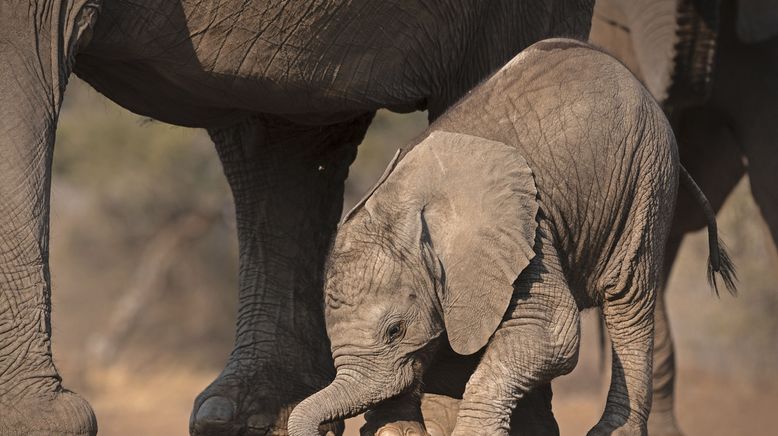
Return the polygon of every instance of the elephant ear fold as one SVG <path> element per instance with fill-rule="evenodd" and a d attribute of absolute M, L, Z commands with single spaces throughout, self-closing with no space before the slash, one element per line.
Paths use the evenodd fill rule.
<path fill-rule="evenodd" d="M 736 28 L 738 36 L 744 43 L 754 43 L 766 40 L 774 36 L 778 35 L 778 0 L 742 0 L 737 2 L 737 19 Z"/>
<path fill-rule="evenodd" d="M 453 350 L 462 355 L 472 354 L 484 346 L 502 321 L 514 291 L 513 284 L 523 269 L 527 267 L 535 255 L 534 248 L 538 211 L 537 192 L 532 172 L 525 160 L 516 149 L 500 142 L 463 134 L 435 131 L 407 155 L 402 162 L 418 166 L 425 179 L 418 192 L 421 198 L 421 216 L 432 247 L 442 263 L 444 288 L 441 300 L 448 337 Z"/>

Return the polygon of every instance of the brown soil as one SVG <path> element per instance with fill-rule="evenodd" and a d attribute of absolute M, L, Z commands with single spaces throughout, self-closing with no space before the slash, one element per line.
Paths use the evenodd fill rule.
<path fill-rule="evenodd" d="M 194 372 L 171 367 L 158 372 L 147 374 L 133 373 L 117 368 L 95 372 L 88 377 L 88 384 L 94 388 L 88 396 L 98 414 L 101 435 L 188 435 L 188 420 L 193 398 L 216 376 L 216 372 Z M 690 435 L 705 435 L 709 436 L 746 434 L 757 435 L 771 435 L 770 426 L 774 421 L 778 403 L 778 385 L 768 379 L 760 383 L 740 380 L 736 377 L 682 365 L 679 372 L 678 395 L 678 414 L 681 426 Z M 562 435 L 582 435 L 597 421 L 604 405 L 605 397 L 605 379 L 598 374 L 593 335 L 585 335 L 579 367 L 570 375 L 555 382 L 554 407 Z M 358 436 L 359 419 L 349 421 L 346 435 Z M 585 327 L 592 327 L 590 318 Z"/>

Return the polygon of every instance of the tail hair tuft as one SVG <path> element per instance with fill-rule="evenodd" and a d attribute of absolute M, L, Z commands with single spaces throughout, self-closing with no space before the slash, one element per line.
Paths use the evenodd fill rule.
<path fill-rule="evenodd" d="M 707 275 L 709 284 L 710 284 L 717 296 L 719 296 L 718 282 L 717 278 L 720 277 L 729 293 L 734 296 L 738 295 L 736 286 L 737 278 L 737 274 L 734 264 L 730 258 L 722 241 L 719 239 L 710 245 L 710 253 L 708 261 Z"/>

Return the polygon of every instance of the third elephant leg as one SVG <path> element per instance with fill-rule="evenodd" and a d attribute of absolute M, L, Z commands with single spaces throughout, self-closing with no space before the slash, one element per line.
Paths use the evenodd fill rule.
<path fill-rule="evenodd" d="M 730 127 L 730 121 L 724 114 L 709 107 L 697 107 L 684 110 L 674 121 L 674 128 L 677 137 L 681 162 L 687 169 L 706 195 L 715 211 L 718 211 L 745 171 L 740 152 Z M 666 304 L 667 283 L 685 234 L 706 227 L 705 219 L 691 195 L 681 187 L 678 193 L 678 199 L 670 234 L 665 249 L 663 286 L 657 294 L 654 318 L 655 326 L 653 380 L 653 399 L 649 422 L 650 434 L 664 436 L 682 435 L 674 413 L 675 400 L 676 363 L 671 329 Z"/>
<path fill-rule="evenodd" d="M 757 43 L 743 43 L 736 33 L 733 22 L 727 21 L 722 23 L 719 45 L 719 61 L 711 105 L 728 114 L 737 145 L 746 157 L 752 194 L 770 231 L 775 247 L 778 247 L 778 122 L 778 35 Z"/>
<path fill-rule="evenodd" d="M 262 116 L 254 117 L 228 128 L 210 130 L 235 199 L 240 253 L 239 278 L 239 308 L 234 348 L 222 373 L 195 401 L 189 430 L 196 435 L 266 435 L 286 434 L 286 420 L 295 404 L 331 381 L 334 371 L 324 324 L 321 287 L 323 266 L 327 248 L 341 213 L 344 181 L 372 116 L 368 114 L 338 125 L 323 127 L 300 126 L 284 120 Z"/>

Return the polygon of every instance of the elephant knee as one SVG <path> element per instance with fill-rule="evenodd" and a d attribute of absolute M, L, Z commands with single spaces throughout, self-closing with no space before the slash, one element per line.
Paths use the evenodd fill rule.
<path fill-rule="evenodd" d="M 569 374 L 577 364 L 579 354 L 580 336 L 580 329 L 579 314 L 577 308 L 555 319 L 552 326 L 553 330 L 554 352 L 553 361 L 553 365 L 557 370 L 559 375 Z"/>

